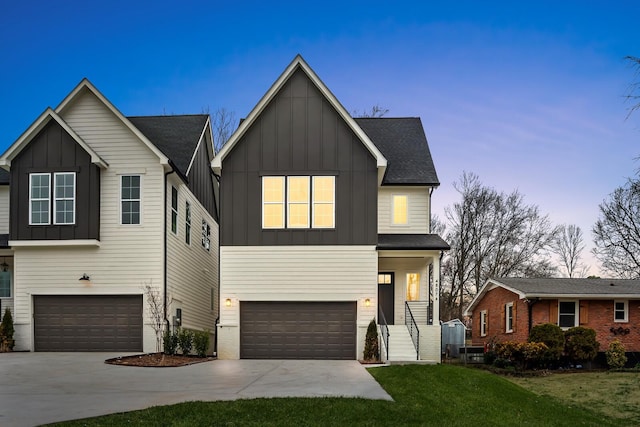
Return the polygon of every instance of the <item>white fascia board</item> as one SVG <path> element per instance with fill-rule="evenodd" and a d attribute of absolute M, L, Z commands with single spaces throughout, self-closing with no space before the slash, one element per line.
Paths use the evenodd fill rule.
<path fill-rule="evenodd" d="M 57 113 L 50 108 L 47 108 L 32 124 L 6 151 L 0 159 L 0 166 L 10 167 L 11 161 L 32 139 L 36 135 L 52 120 L 56 121 L 74 140 L 78 144 L 91 156 L 91 162 L 104 169 L 108 168 L 108 163 L 99 156 Z"/>
<path fill-rule="evenodd" d="M 253 123 L 259 115 L 293 74 L 298 67 L 302 69 L 359 138 L 376 160 L 376 164 L 379 170 L 382 169 L 382 177 L 387 165 L 387 160 L 373 143 L 367 135 L 355 121 L 324 83 L 320 79 L 304 60 L 301 55 L 297 55 L 285 70 L 269 89 L 230 138 L 229 140 L 212 161 L 211 166 L 214 171 L 219 174 L 222 167 L 222 161 L 227 154 Z"/>
<path fill-rule="evenodd" d="M 531 298 L 550 299 L 581 299 L 598 300 L 621 299 L 640 299 L 640 293 L 636 294 L 530 294 L 526 295 L 526 298 L 531 299 Z"/>
<path fill-rule="evenodd" d="M 7 244 L 11 247 L 54 247 L 87 246 L 100 247 L 100 241 L 95 239 L 79 239 L 77 240 L 10 240 Z"/>
<path fill-rule="evenodd" d="M 68 96 L 56 107 L 55 112 L 60 115 L 64 110 L 75 98 L 84 89 L 88 90 L 94 95 L 138 138 L 159 158 L 162 165 L 165 165 L 169 164 L 169 158 L 165 155 L 139 130 L 98 90 L 87 78 L 84 78 Z"/>
<path fill-rule="evenodd" d="M 518 290 L 511 287 L 505 285 L 493 279 L 488 279 L 473 299 L 463 314 L 466 316 L 472 316 L 473 310 L 477 304 L 487 292 L 497 287 L 501 287 L 517 295 L 521 299 L 527 297 L 524 293 Z"/>

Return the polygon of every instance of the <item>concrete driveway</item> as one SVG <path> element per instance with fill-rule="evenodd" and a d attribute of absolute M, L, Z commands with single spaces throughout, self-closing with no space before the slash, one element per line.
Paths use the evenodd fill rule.
<path fill-rule="evenodd" d="M 312 397 L 339 396 L 391 400 L 391 398 L 357 361 L 239 360 L 214 361 L 174 368 L 145 368 L 104 364 L 105 359 L 124 355 L 108 353 L 1 353 L 0 358 L 0 426 L 31 426 L 40 424 L 95 416 L 187 401 L 204 401 L 227 400 L 267 397 Z"/>

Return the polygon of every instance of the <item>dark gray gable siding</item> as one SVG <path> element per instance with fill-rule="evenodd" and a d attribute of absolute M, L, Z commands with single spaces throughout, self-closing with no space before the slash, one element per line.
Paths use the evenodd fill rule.
<path fill-rule="evenodd" d="M 376 161 L 363 144 L 302 70 L 298 68 L 223 160 L 221 183 L 221 245 L 375 245 L 377 241 L 377 174 Z M 322 175 L 336 175 L 336 228 L 331 230 L 305 229 L 262 230 L 261 215 L 261 176 L 266 175 Z"/>
<path fill-rule="evenodd" d="M 188 187 L 217 223 L 219 220 L 215 200 L 214 185 L 217 185 L 217 180 L 214 184 L 214 177 L 210 166 L 211 162 L 209 151 L 205 145 L 206 138 L 198 148 L 190 171 L 188 175 Z"/>
<path fill-rule="evenodd" d="M 92 163 L 90 155 L 55 121 L 51 120 L 11 162 L 10 214 L 10 240 L 60 240 L 83 239 L 99 239 L 100 223 L 100 169 Z M 71 225 L 29 226 L 29 173 L 76 172 L 76 223 Z"/>

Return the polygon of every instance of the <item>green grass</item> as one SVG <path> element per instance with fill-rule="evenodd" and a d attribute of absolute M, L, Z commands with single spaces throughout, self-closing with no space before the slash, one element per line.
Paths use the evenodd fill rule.
<path fill-rule="evenodd" d="M 579 373 L 555 374 L 543 377 L 521 378 L 510 379 L 515 383 L 540 395 L 550 396 L 581 407 L 587 407 L 609 416 L 617 418 L 627 425 L 640 425 L 640 372 L 582 372 Z"/>
<path fill-rule="evenodd" d="M 395 402 L 344 398 L 287 398 L 242 400 L 227 402 L 192 402 L 58 424 L 72 426 L 111 426 L 134 425 L 175 426 L 357 426 L 397 425 L 452 426 L 487 425 L 498 426 L 620 426 L 619 420 L 579 407 L 566 405 L 554 398 L 535 394 L 503 378 L 484 371 L 448 365 L 427 366 L 423 365 L 405 365 L 370 369 L 369 371 L 393 398 Z"/>

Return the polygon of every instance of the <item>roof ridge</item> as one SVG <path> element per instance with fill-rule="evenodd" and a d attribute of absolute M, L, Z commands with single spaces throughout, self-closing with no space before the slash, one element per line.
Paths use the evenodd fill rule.
<path fill-rule="evenodd" d="M 205 113 L 201 113 L 199 114 L 174 114 L 152 115 L 139 115 L 125 116 L 128 118 L 150 118 L 171 117 L 207 117 L 210 115 Z"/>

